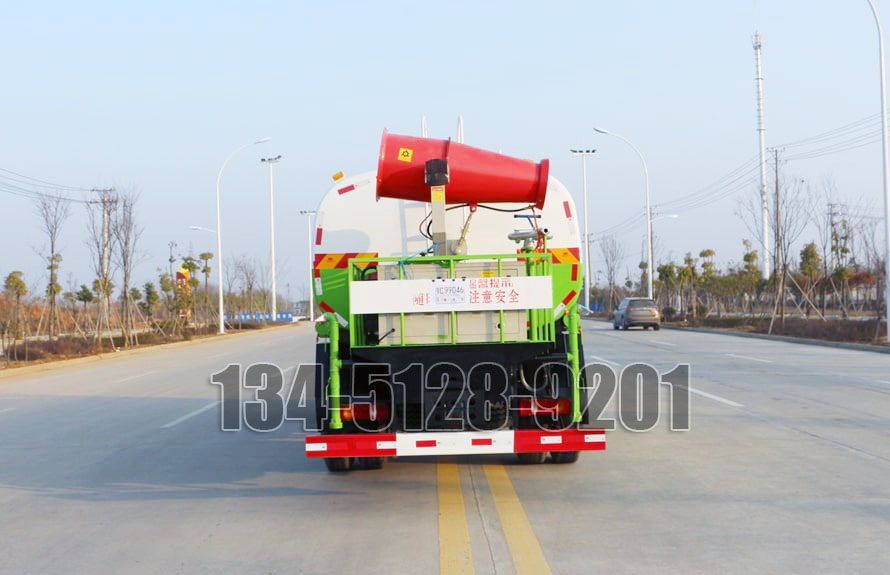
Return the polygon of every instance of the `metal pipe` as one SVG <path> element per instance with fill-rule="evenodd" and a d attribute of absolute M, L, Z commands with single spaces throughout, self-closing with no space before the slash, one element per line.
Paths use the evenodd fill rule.
<path fill-rule="evenodd" d="M 883 170 L 884 209 L 885 253 L 884 261 L 885 269 L 885 319 L 887 332 L 886 339 L 890 342 L 890 178 L 890 140 L 888 140 L 888 120 L 887 115 L 886 92 L 885 52 L 884 47 L 883 32 L 879 14 L 873 1 L 867 0 L 872 11 L 877 29 L 879 48 L 880 79 L 881 87 L 882 150 Z"/>

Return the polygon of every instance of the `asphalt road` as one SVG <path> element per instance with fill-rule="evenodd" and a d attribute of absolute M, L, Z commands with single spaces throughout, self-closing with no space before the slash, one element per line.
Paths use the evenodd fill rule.
<path fill-rule="evenodd" d="M 230 363 L 274 362 L 291 374 L 296 363 L 313 360 L 313 332 L 306 326 L 280 329 L 0 379 L 0 573 L 423 573 L 447 570 L 481 573 L 541 572 L 568 573 L 888 573 L 890 561 L 890 355 L 668 330 L 613 332 L 609 324 L 584 322 L 586 355 L 620 369 L 628 363 L 648 362 L 663 372 L 684 361 L 692 365 L 692 430 L 672 433 L 664 417 L 650 433 L 610 432 L 607 451 L 587 453 L 575 465 L 518 466 L 511 457 L 399 459 L 381 470 L 329 475 L 320 461 L 304 459 L 301 428 L 293 421 L 270 433 L 220 431 L 219 390 L 207 378 Z"/>

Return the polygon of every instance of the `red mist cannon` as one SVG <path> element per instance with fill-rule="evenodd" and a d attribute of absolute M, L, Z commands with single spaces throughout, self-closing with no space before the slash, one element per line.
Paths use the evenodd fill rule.
<path fill-rule="evenodd" d="M 546 196 L 550 160 L 544 159 L 539 163 L 507 156 L 448 140 L 440 140 L 393 134 L 383 131 L 377 174 L 377 198 L 383 197 L 430 202 L 430 186 L 437 185 L 425 179 L 426 164 L 430 160 L 444 160 L 447 164 L 447 192 L 445 202 L 449 204 L 508 203 L 526 203 L 542 209 Z"/>

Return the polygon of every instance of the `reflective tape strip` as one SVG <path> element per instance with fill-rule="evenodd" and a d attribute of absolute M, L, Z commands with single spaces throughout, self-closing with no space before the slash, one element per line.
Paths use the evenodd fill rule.
<path fill-rule="evenodd" d="M 566 305 L 567 306 L 577 293 L 574 289 L 567 294 L 567 296 L 562 300 L 562 304 Z"/>
<path fill-rule="evenodd" d="M 578 277 L 578 265 L 577 263 L 573 263 L 571 269 L 571 281 L 577 281 Z"/>
<path fill-rule="evenodd" d="M 570 205 L 568 201 L 564 201 L 563 204 L 564 209 L 566 218 L 570 219 L 572 218 L 572 214 Z"/>
<path fill-rule="evenodd" d="M 566 304 L 560 303 L 554 310 L 554 316 L 558 316 L 564 312 L 566 308 Z"/>
<path fill-rule="evenodd" d="M 338 189 L 338 194 L 341 195 L 349 192 L 355 190 L 356 186 L 354 185 L 349 185 L 342 188 Z"/>
<path fill-rule="evenodd" d="M 347 327 L 348 325 L 348 321 L 336 311 L 333 312 L 339 324 L 343 327 Z"/>
<path fill-rule="evenodd" d="M 553 263 L 560 263 L 564 264 L 573 263 L 578 263 L 580 260 L 580 248 L 548 248 L 548 252 L 551 254 Z"/>
<path fill-rule="evenodd" d="M 315 242 L 316 245 L 321 245 L 322 241 L 323 232 L 323 228 L 319 226 L 316 231 L 316 235 Z"/>
<path fill-rule="evenodd" d="M 514 431 L 497 431 L 434 432 L 414 433 L 402 433 L 396 434 L 397 456 L 444 455 L 513 453 L 514 439 Z"/>
<path fill-rule="evenodd" d="M 604 431 L 570 429 L 565 431 L 522 430 L 402 433 L 394 434 L 356 434 L 307 436 L 305 450 L 307 457 L 374 457 L 397 456 L 452 455 L 557 452 L 604 450 L 606 446 Z"/>
<path fill-rule="evenodd" d="M 351 253 L 315 253 L 313 266 L 316 272 L 319 270 L 342 269 L 346 269 L 348 265 L 348 261 L 353 258 L 360 258 L 364 259 L 371 258 L 377 258 L 378 252 L 353 252 Z M 375 265 L 375 262 L 360 262 L 355 265 L 362 269 Z"/>
<path fill-rule="evenodd" d="M 315 287 L 316 295 L 323 295 L 323 283 L 320 277 L 316 277 L 315 280 Z"/>

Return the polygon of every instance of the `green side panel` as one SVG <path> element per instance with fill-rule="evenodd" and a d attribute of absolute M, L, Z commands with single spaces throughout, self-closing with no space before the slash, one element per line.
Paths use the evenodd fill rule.
<path fill-rule="evenodd" d="M 322 293 L 318 294 L 313 281 L 313 288 L 315 297 L 317 302 L 324 302 L 343 317 L 348 317 L 349 311 L 349 305 L 347 279 L 347 268 L 338 269 L 320 270 L 320 274 L 322 285 Z"/>
<path fill-rule="evenodd" d="M 583 276 L 581 264 L 561 263 L 554 263 L 551 267 L 553 282 L 553 309 L 557 308 L 570 293 L 574 292 L 572 298 L 566 302 L 566 309 L 570 308 L 575 302 L 579 301 L 582 289 L 582 283 L 581 279 Z M 577 277 L 573 282 L 572 278 L 572 266 L 577 264 Z M 553 318 L 558 320 L 565 312 Z"/>

